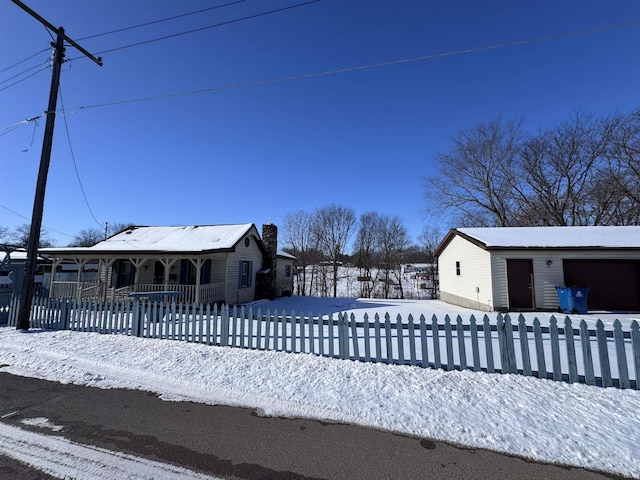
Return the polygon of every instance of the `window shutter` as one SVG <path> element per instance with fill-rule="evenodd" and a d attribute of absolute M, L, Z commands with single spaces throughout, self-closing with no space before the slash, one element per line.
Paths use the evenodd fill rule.
<path fill-rule="evenodd" d="M 238 283 L 237 287 L 238 289 L 242 288 L 242 270 L 243 262 L 241 261 L 239 261 L 238 270 Z"/>
<path fill-rule="evenodd" d="M 249 263 L 248 274 L 249 272 L 248 285 L 250 287 L 251 287 L 253 282 L 252 283 L 253 278 L 252 274 L 253 268 L 253 261 L 247 263 Z"/>

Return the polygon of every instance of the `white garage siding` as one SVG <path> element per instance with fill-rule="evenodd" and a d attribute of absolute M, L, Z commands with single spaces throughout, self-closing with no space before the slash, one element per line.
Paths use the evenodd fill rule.
<path fill-rule="evenodd" d="M 476 309 L 490 311 L 494 309 L 493 289 L 491 279 L 491 260 L 488 252 L 459 236 L 455 236 L 447 246 L 438 259 L 441 299 L 449 303 Z M 456 262 L 460 262 L 459 276 L 456 267 Z"/>
<path fill-rule="evenodd" d="M 558 305 L 558 300 L 555 288 L 556 285 L 563 285 L 562 255 L 555 252 L 538 252 L 526 251 L 522 252 L 508 251 L 491 251 L 492 261 L 494 304 L 494 310 L 509 310 L 507 267 L 507 259 L 532 259 L 535 296 L 535 309 L 556 309 Z M 547 261 L 551 262 L 548 266 Z"/>
<path fill-rule="evenodd" d="M 563 259 L 634 259 L 638 260 L 638 252 L 619 250 L 549 250 L 516 251 L 510 250 L 491 250 L 493 278 L 494 304 L 494 310 L 507 310 L 509 306 L 506 263 L 506 259 L 532 259 L 533 263 L 536 309 L 545 310 L 555 310 L 560 306 L 555 287 L 564 285 Z M 547 265 L 548 260 L 551 264 Z"/>

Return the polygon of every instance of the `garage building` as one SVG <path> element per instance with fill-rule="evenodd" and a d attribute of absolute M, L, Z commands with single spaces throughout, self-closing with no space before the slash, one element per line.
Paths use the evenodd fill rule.
<path fill-rule="evenodd" d="M 485 311 L 555 310 L 560 306 L 555 286 L 590 287 L 587 301 L 589 310 L 622 311 L 640 311 L 640 226 L 578 226 L 574 227 L 524 227 L 460 228 L 450 230 L 436 250 L 439 270 L 441 299 L 449 303 Z"/>

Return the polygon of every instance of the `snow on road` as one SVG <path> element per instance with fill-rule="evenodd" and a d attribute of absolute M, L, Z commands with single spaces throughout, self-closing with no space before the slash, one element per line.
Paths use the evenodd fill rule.
<path fill-rule="evenodd" d="M 59 436 L 45 435 L 0 423 L 0 454 L 10 457 L 55 477 L 79 480 L 111 480 L 115 479 L 146 480 L 215 480 L 217 478 L 200 474 L 183 468 L 97 447 L 76 443 Z M 39 419 L 38 425 L 55 430 L 62 427 L 49 424 L 43 419 Z"/>

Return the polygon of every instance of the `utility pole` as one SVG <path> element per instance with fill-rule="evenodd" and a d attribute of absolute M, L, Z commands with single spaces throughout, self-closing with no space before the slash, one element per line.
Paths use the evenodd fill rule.
<path fill-rule="evenodd" d="M 37 250 L 39 245 L 47 178 L 51 154 L 60 77 L 61 67 L 64 57 L 64 42 L 66 41 L 79 50 L 102 67 L 102 60 L 92 55 L 70 38 L 66 36 L 62 27 L 57 28 L 36 13 L 19 0 L 11 1 L 41 23 L 48 29 L 57 33 L 56 42 L 51 44 L 55 48 L 53 59 L 53 69 L 48 106 L 46 113 L 46 122 L 40 163 L 37 182 L 27 250 L 27 256 L 16 329 L 21 330 L 28 330 L 30 326 L 30 316 L 34 286 L 34 281 L 37 264 Z"/>

